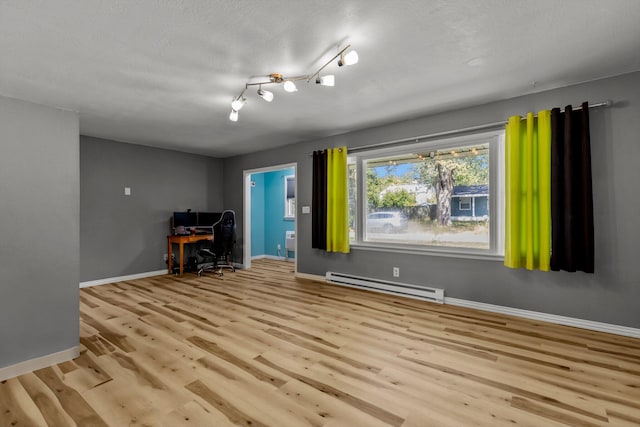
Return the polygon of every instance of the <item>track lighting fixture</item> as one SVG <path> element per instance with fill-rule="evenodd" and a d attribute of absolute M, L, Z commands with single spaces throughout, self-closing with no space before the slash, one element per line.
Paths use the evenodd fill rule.
<path fill-rule="evenodd" d="M 236 98 L 231 104 L 233 110 L 238 111 L 243 107 L 246 102 L 246 100 L 243 96 L 243 94 L 242 94 Z"/>
<path fill-rule="evenodd" d="M 283 84 L 283 87 L 286 92 L 295 92 L 298 90 L 295 82 L 304 80 L 308 83 L 315 79 L 315 82 L 323 86 L 335 86 L 335 75 L 329 75 L 320 76 L 320 72 L 326 67 L 339 58 L 337 64 L 341 67 L 344 65 L 351 65 L 358 62 L 358 54 L 352 50 L 348 52 L 350 44 L 341 50 L 314 73 L 312 74 L 289 77 L 285 77 L 281 74 L 277 73 L 273 73 L 266 76 L 264 81 L 254 82 L 247 82 L 243 91 L 232 102 L 232 110 L 229 116 L 229 120 L 235 122 L 238 120 L 238 112 L 246 103 L 244 96 L 245 91 L 251 86 L 259 86 L 257 94 L 267 102 L 271 102 L 274 98 L 274 94 L 267 90 L 262 89 L 262 85 L 275 84 Z"/>
<path fill-rule="evenodd" d="M 283 86 L 285 91 L 290 92 L 296 92 L 297 90 L 297 88 L 295 84 L 292 80 L 286 80 Z"/>
<path fill-rule="evenodd" d="M 260 97 L 262 97 L 265 101 L 270 102 L 272 101 L 274 97 L 273 93 L 267 90 L 263 90 L 261 86 L 260 86 L 257 92 Z"/>
<path fill-rule="evenodd" d="M 321 85 L 326 86 L 332 87 L 335 86 L 335 76 L 333 75 L 327 75 L 323 76 L 318 76 L 316 79 L 316 83 Z"/>
<path fill-rule="evenodd" d="M 346 54 L 346 55 L 342 54 L 340 55 L 340 59 L 338 62 L 338 66 L 342 67 L 343 65 L 347 65 L 347 66 L 355 64 L 360 60 L 356 51 L 351 51 Z"/>

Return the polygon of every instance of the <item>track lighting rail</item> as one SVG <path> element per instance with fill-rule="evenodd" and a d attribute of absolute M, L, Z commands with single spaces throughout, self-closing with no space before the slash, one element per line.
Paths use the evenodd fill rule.
<path fill-rule="evenodd" d="M 244 95 L 249 87 L 254 86 L 258 86 L 258 95 L 268 102 L 273 101 L 273 93 L 262 88 L 262 86 L 276 84 L 283 84 L 286 92 L 295 92 L 297 89 L 294 82 L 306 80 L 307 84 L 315 77 L 316 83 L 326 86 L 334 86 L 335 79 L 333 75 L 326 75 L 321 77 L 320 74 L 328 65 L 338 59 L 338 66 L 351 65 L 358 62 L 358 54 L 353 50 L 346 53 L 352 45 L 348 45 L 342 49 L 333 57 L 325 63 L 313 74 L 286 77 L 278 73 L 273 73 L 266 76 L 264 81 L 250 82 L 245 83 L 245 86 L 241 93 L 231 102 L 232 110 L 230 114 L 229 119 L 234 122 L 238 120 L 238 111 L 243 107 L 246 102 Z"/>

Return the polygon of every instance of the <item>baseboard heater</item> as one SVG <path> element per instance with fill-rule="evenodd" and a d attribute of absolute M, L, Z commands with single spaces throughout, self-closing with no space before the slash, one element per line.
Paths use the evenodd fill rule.
<path fill-rule="evenodd" d="M 414 298 L 422 299 L 442 304 L 444 301 L 444 290 L 435 288 L 423 287 L 410 284 L 400 283 L 370 278 L 361 277 L 352 275 L 334 272 L 326 272 L 325 278 L 327 282 L 348 286 L 394 294 Z"/>

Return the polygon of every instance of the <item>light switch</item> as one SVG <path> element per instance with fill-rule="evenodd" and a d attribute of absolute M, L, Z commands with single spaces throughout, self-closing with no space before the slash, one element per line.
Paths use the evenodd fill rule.
<path fill-rule="evenodd" d="M 131 194 L 131 188 L 129 187 L 124 187 L 124 195 L 126 196 L 130 196 Z"/>
<path fill-rule="evenodd" d="M 310 206 L 302 206 L 302 214 L 309 214 L 310 212 Z"/>

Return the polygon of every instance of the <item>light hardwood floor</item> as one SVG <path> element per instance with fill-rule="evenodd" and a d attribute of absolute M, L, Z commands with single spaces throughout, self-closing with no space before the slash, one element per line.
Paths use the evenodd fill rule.
<path fill-rule="evenodd" d="M 291 263 L 261 260 L 250 270 L 225 273 L 224 277 L 186 275 L 182 280 L 169 275 L 80 289 L 81 355 L 77 359 L 0 382 L 0 426 L 277 426 L 401 426 L 405 427 L 486 425 L 575 426 L 640 425 L 640 340 L 341 287 L 293 277 Z"/>

